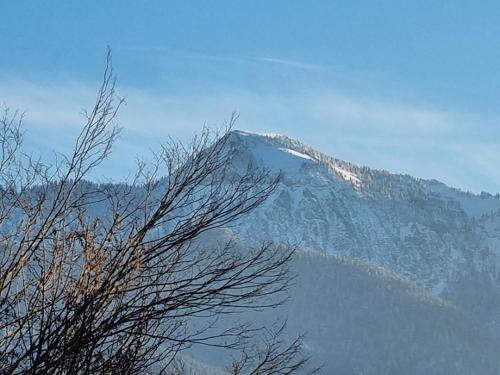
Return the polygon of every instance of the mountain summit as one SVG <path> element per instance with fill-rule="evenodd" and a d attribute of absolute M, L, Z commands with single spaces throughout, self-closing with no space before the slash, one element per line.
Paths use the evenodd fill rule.
<path fill-rule="evenodd" d="M 446 290 L 450 283 L 472 272 L 484 273 L 496 281 L 500 257 L 500 230 L 500 197 L 487 194 L 476 195 L 456 189 L 434 180 L 426 180 L 355 165 L 324 154 L 300 142 L 282 135 L 268 134 L 259 135 L 242 131 L 232 131 L 230 143 L 236 150 L 235 163 L 252 164 L 281 173 L 283 177 L 276 193 L 263 205 L 249 215 L 235 230 L 241 237 L 299 244 L 303 250 L 321 252 L 358 259 L 384 268 L 439 294 Z"/>

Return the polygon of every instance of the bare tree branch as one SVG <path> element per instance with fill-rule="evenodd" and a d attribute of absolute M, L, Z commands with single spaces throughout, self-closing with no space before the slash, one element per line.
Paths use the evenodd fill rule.
<path fill-rule="evenodd" d="M 203 235 L 233 224 L 264 201 L 276 188 L 280 177 L 251 166 L 234 168 L 231 131 L 237 116 L 232 117 L 222 134 L 206 129 L 188 146 L 172 139 L 165 144 L 152 165 L 139 164 L 136 175 L 131 184 L 94 184 L 84 180 L 109 154 L 120 129 L 113 122 L 123 101 L 117 95 L 109 51 L 103 81 L 92 110 L 85 114 L 86 123 L 76 141 L 72 154 L 51 166 L 21 152 L 21 114 L 5 111 L 0 121 L 0 370 L 6 374 L 135 374 L 151 372 L 162 363 L 165 372 L 174 364 L 178 353 L 192 345 L 206 345 L 241 350 L 242 339 L 253 337 L 254 329 L 246 325 L 219 330 L 216 323 L 222 316 L 247 309 L 271 307 L 283 303 L 290 278 L 288 264 L 294 252 L 293 248 L 265 244 L 253 249 L 242 248 L 234 241 L 209 243 Z M 305 359 L 295 359 L 299 352 L 300 339 L 281 349 L 280 330 L 267 333 L 267 346 L 256 354 L 245 355 L 241 367 L 235 364 L 233 373 L 262 374 L 289 374 L 302 367 Z"/>

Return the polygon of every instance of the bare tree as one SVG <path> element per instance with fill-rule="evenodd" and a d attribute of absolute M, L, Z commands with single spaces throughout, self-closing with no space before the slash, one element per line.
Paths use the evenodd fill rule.
<path fill-rule="evenodd" d="M 113 121 L 123 101 L 116 96 L 110 54 L 94 108 L 85 115 L 86 123 L 77 139 L 72 154 L 49 166 L 22 152 L 21 114 L 5 111 L 0 122 L 0 372 L 7 374 L 112 374 L 167 373 L 180 351 L 193 345 L 219 346 L 242 351 L 242 360 L 235 362 L 231 370 L 235 374 L 279 374 L 290 373 L 302 367 L 305 359 L 299 353 L 300 340 L 283 348 L 275 333 L 269 335 L 266 342 L 250 354 L 245 349 L 260 330 L 245 324 L 217 330 L 217 319 L 245 309 L 271 307 L 282 303 L 290 278 L 288 264 L 295 249 L 265 244 L 253 249 L 242 249 L 231 239 L 224 242 L 204 240 L 202 234 L 230 225 L 263 202 L 276 188 L 279 177 L 251 166 L 232 168 L 233 156 L 231 132 L 234 116 L 221 134 L 206 130 L 187 146 L 172 140 L 165 145 L 153 164 L 140 163 L 133 181 L 128 184 L 94 184 L 84 180 L 109 154 L 119 131 Z"/>
<path fill-rule="evenodd" d="M 286 327 L 286 323 L 276 324 L 271 327 L 265 327 L 263 334 L 263 340 L 259 342 L 255 342 L 248 348 L 244 348 L 241 352 L 241 358 L 234 361 L 229 369 L 230 374 L 234 375 L 245 374 L 257 375 L 262 374 L 274 374 L 285 375 L 295 373 L 302 368 L 308 361 L 308 357 L 301 357 L 301 349 L 302 337 L 300 336 L 290 343 L 286 343 L 281 339 Z M 309 374 L 318 372 L 320 368 L 315 368 L 308 371 Z"/>

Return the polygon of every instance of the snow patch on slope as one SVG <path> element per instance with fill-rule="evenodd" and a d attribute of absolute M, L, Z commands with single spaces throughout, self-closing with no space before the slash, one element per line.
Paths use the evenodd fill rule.
<path fill-rule="evenodd" d="M 308 155 L 304 154 L 294 150 L 285 148 L 277 148 L 280 150 L 288 153 L 301 158 L 308 160 L 314 160 L 313 158 Z"/>
<path fill-rule="evenodd" d="M 356 176 L 352 173 L 348 171 L 338 167 L 334 166 L 334 170 L 340 174 L 344 180 L 345 180 L 354 184 L 355 186 L 360 187 L 361 187 L 362 181 Z"/>

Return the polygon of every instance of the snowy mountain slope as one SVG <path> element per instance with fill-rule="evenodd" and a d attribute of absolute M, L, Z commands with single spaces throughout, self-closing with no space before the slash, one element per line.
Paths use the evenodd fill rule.
<path fill-rule="evenodd" d="M 471 271 L 488 272 L 495 280 L 500 262 L 500 231 L 496 231 L 500 226 L 500 197 L 487 194 L 477 195 L 460 191 L 433 180 L 429 181 L 357 166 L 328 156 L 286 136 L 274 135 L 259 135 L 238 131 L 232 133 L 231 145 L 236 150 L 234 162 L 235 166 L 250 163 L 282 173 L 283 178 L 277 192 L 262 206 L 245 218 L 235 230 L 240 236 L 301 244 L 301 248 L 357 258 L 388 269 L 440 294 L 451 280 Z"/>

